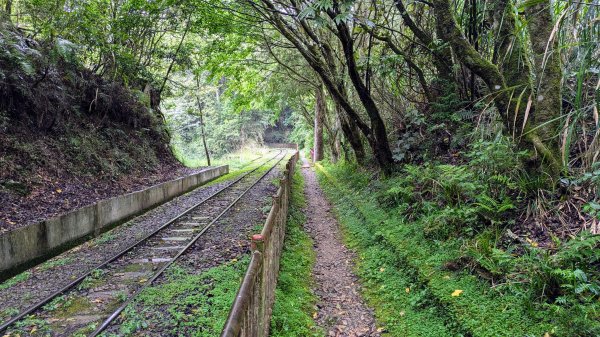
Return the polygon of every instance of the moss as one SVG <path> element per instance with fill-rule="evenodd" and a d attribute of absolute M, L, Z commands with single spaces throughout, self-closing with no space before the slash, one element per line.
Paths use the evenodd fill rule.
<path fill-rule="evenodd" d="M 312 315 L 315 310 L 316 296 L 311 292 L 312 280 L 311 270 L 316 258 L 312 240 L 302 227 L 306 220 L 303 210 L 305 206 L 304 189 L 304 181 L 299 168 L 293 178 L 290 210 L 286 230 L 286 236 L 281 260 L 281 264 L 278 282 L 275 294 L 275 301 L 271 323 L 271 336 L 288 337 L 320 336 L 324 334 L 315 325 Z"/>
<path fill-rule="evenodd" d="M 56 309 L 55 314 L 57 317 L 66 318 L 75 316 L 82 312 L 88 312 L 93 306 L 86 297 L 79 297 L 72 299 L 66 299 L 62 305 Z"/>
<path fill-rule="evenodd" d="M 249 257 L 245 256 L 239 260 L 235 259 L 229 262 L 196 274 L 176 264 L 170 267 L 167 272 L 167 282 L 145 289 L 124 312 L 119 335 L 124 336 L 129 336 L 142 333 L 145 327 L 152 325 L 160 326 L 161 332 L 168 335 L 205 336 L 215 336 L 220 333 L 249 261 Z"/>
<path fill-rule="evenodd" d="M 413 206 L 417 201 L 412 200 L 402 201 L 396 206 L 383 209 L 376 200 L 379 191 L 403 186 L 408 180 L 391 179 L 374 182 L 368 180 L 368 175 L 339 166 L 323 168 L 319 173 L 320 181 L 328 197 L 332 200 L 350 245 L 357 250 L 360 258 L 358 269 L 359 275 L 364 283 L 367 297 L 376 310 L 377 318 L 383 322 L 391 335 L 427 336 L 456 335 L 487 336 L 541 336 L 547 333 L 551 336 L 572 336 L 584 331 L 598 331 L 598 324 L 593 324 L 594 304 L 579 304 L 585 318 L 576 321 L 568 318 L 580 310 L 569 305 L 559 307 L 538 302 L 532 303 L 526 289 L 518 285 L 513 288 L 491 288 L 489 282 L 467 268 L 449 269 L 445 267 L 463 257 L 462 247 L 468 242 L 461 234 L 440 240 L 426 236 L 424 230 L 431 220 L 439 215 L 439 204 L 424 205 L 417 211 Z M 412 212 L 410 217 L 405 216 L 406 209 Z M 528 260 L 517 260 L 523 263 Z"/>
<path fill-rule="evenodd" d="M 32 273 L 27 271 L 17 275 L 1 284 L 0 285 L 0 290 L 2 290 L 7 289 L 27 280 L 28 280 Z"/>

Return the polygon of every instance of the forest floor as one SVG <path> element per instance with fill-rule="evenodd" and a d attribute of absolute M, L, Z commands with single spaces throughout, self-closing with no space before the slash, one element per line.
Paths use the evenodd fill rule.
<path fill-rule="evenodd" d="M 330 203 L 326 200 L 317 180 L 315 172 L 306 163 L 306 158 L 302 171 L 305 179 L 306 213 L 307 221 L 304 227 L 313 239 L 316 255 L 316 262 L 313 268 L 314 292 L 318 296 L 317 310 L 313 317 L 318 325 L 327 332 L 326 336 L 380 336 L 375 320 L 373 311 L 367 306 L 361 297 L 358 279 L 353 270 L 354 262 L 356 255 L 343 244 L 339 225 L 333 213 Z"/>

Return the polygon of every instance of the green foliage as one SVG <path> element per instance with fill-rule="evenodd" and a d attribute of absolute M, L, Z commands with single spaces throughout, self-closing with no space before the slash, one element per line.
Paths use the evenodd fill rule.
<path fill-rule="evenodd" d="M 498 199 L 502 199 L 510 196 L 514 197 L 519 190 L 524 191 L 528 190 L 518 183 L 530 180 L 525 174 L 522 163 L 526 155 L 526 151 L 517 151 L 514 144 L 509 140 L 499 134 L 494 141 L 477 141 L 471 146 L 471 150 L 466 154 L 470 165 L 481 179 L 487 184 L 487 189 L 491 196 Z"/>
<path fill-rule="evenodd" d="M 557 241 L 555 250 L 541 249 L 535 243 L 505 247 L 504 231 L 497 225 L 504 222 L 513 205 L 508 201 L 493 198 L 485 176 L 506 172 L 508 168 L 482 174 L 475 166 L 468 175 L 465 170 L 427 165 L 417 168 L 409 166 L 397 176 L 377 181 L 364 180 L 368 175 L 341 166 L 327 167 L 320 175 L 320 180 L 329 198 L 334 202 L 342 225 L 352 246 L 356 248 L 360 257 L 358 270 L 378 316 L 394 336 L 394 331 L 411 331 L 417 326 L 425 331 L 424 335 L 520 336 L 549 334 L 553 336 L 597 335 L 600 328 L 598 313 L 598 244 L 600 237 L 586 234 L 563 243 Z M 449 193 L 438 183 L 444 173 L 456 175 L 447 185 Z M 416 296 L 409 301 L 405 287 Z M 473 181 L 465 186 L 467 175 Z M 427 319 L 426 313 L 436 313 Z M 470 189 L 471 184 L 477 185 L 477 189 Z"/>
<path fill-rule="evenodd" d="M 201 132 L 200 113 L 204 124 L 204 130 L 208 149 L 212 158 L 218 158 L 241 149 L 242 147 L 262 143 L 265 130 L 271 124 L 272 112 L 259 110 L 236 111 L 233 100 L 227 96 L 221 97 L 219 92 L 223 90 L 224 84 L 213 84 L 206 78 L 206 74 L 196 78 L 190 74 L 176 74 L 177 80 L 195 88 L 191 90 L 185 88 L 175 92 L 179 96 L 167 98 L 163 104 L 167 123 L 171 136 L 171 147 L 176 157 L 189 166 L 206 165 L 206 159 L 204 145 L 202 141 Z"/>
<path fill-rule="evenodd" d="M 89 289 L 94 287 L 98 285 L 103 282 L 104 277 L 106 273 L 105 270 L 101 269 L 94 269 L 89 276 L 88 276 L 76 287 L 80 290 Z"/>
<path fill-rule="evenodd" d="M 506 251 L 502 249 L 497 248 L 500 240 L 500 234 L 497 230 L 489 229 L 480 234 L 472 240 L 466 243 L 463 247 L 464 254 L 474 260 L 478 266 L 491 274 L 492 280 L 501 279 L 513 270 L 515 258 L 511 253 L 511 250 Z"/>
<path fill-rule="evenodd" d="M 71 299 L 64 295 L 57 297 L 45 305 L 43 306 L 43 310 L 50 311 L 54 311 L 61 307 L 65 307 L 70 305 L 72 299 Z"/>
<path fill-rule="evenodd" d="M 162 331 L 171 335 L 202 336 L 214 336 L 220 333 L 249 261 L 248 256 L 239 260 L 235 259 L 219 266 L 204 271 L 199 274 L 189 271 L 178 265 L 174 265 L 169 269 L 167 274 L 169 282 L 145 289 L 136 300 L 134 304 L 126 309 L 124 313 L 124 319 L 120 329 L 120 335 L 127 336 L 138 334 L 151 324 L 160 324 Z"/>
<path fill-rule="evenodd" d="M 304 191 L 304 181 L 301 173 L 298 169 L 293 178 L 291 201 L 286 231 L 286 236 L 281 261 L 281 266 L 275 296 L 275 301 L 271 323 L 270 335 L 282 337 L 305 336 L 318 336 L 323 335 L 316 327 L 312 317 L 315 307 L 316 298 L 311 289 L 312 281 L 311 272 L 315 257 L 312 240 L 302 228 L 306 220 L 303 210 L 305 206 Z"/>
<path fill-rule="evenodd" d="M 10 307 L 0 310 L 0 319 L 5 320 L 16 315 L 20 312 L 19 309 Z"/>
<path fill-rule="evenodd" d="M 28 280 L 31 275 L 31 272 L 25 272 L 21 273 L 13 277 L 1 284 L 0 285 L 0 290 L 2 290 L 7 289 L 27 280 Z"/>
<path fill-rule="evenodd" d="M 43 264 L 39 266 L 39 270 L 42 271 L 52 269 L 57 267 L 66 265 L 72 261 L 72 259 L 68 257 L 63 257 L 65 258 L 59 258 L 53 259 L 43 263 Z"/>
<path fill-rule="evenodd" d="M 585 186 L 589 186 L 596 192 L 596 196 L 598 195 L 597 191 L 599 190 L 600 186 L 600 162 L 592 163 L 591 172 L 586 172 L 578 178 L 573 181 L 574 185 Z M 591 200 L 582 206 L 582 211 L 595 218 L 600 218 L 600 205 L 597 198 L 594 198 L 594 200 Z"/>

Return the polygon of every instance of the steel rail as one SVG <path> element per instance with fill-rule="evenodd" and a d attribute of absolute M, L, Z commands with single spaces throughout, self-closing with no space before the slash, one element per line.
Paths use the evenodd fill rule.
<path fill-rule="evenodd" d="M 94 270 L 103 268 L 121 257 L 136 247 L 152 238 L 157 234 L 197 208 L 218 195 L 233 185 L 279 156 L 284 150 L 280 150 L 276 155 L 255 168 L 245 173 L 198 203 L 177 215 L 155 230 L 139 240 L 125 248 L 108 259 L 100 263 L 82 275 L 58 290 L 52 293 L 36 303 L 28 307 L 17 315 L 9 320 L 0 325 L 0 333 L 6 331 L 9 327 L 40 308 L 55 298 L 70 290 L 86 278 L 91 275 Z M 278 163 L 282 160 L 280 159 Z M 273 167 L 277 165 L 276 163 Z"/>
<path fill-rule="evenodd" d="M 246 194 L 255 186 L 265 178 L 286 156 L 284 155 L 258 179 L 233 201 L 218 215 L 208 224 L 182 249 L 156 273 L 140 287 L 134 291 L 132 295 L 113 312 L 89 337 L 96 337 L 106 329 L 120 314 L 143 290 L 151 285 L 157 279 L 182 255 L 186 252 L 199 240 L 201 236 L 219 220 Z"/>

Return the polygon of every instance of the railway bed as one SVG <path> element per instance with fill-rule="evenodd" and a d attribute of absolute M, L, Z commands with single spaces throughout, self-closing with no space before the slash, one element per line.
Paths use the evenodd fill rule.
<path fill-rule="evenodd" d="M 276 154 L 226 185 L 221 187 L 199 203 L 126 248 L 74 280 L 68 285 L 45 297 L 2 324 L 0 332 L 9 334 L 13 331 L 22 335 L 71 335 L 88 327 L 97 326 L 96 331 L 84 335 L 94 336 L 103 331 L 121 312 L 140 291 L 157 280 L 173 261 L 185 254 L 204 233 L 211 230 L 211 226 L 219 222 L 238 201 L 266 176 L 288 155 L 287 151 L 279 150 Z M 62 311 L 62 317 L 57 317 L 53 309 L 68 300 L 73 308 L 78 308 L 77 312 L 69 313 L 67 318 Z M 47 322 L 45 331 L 35 329 L 35 322 Z"/>

